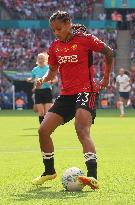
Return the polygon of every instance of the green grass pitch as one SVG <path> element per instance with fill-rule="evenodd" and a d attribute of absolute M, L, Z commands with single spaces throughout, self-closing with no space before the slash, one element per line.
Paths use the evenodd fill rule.
<path fill-rule="evenodd" d="M 42 186 L 38 187 L 31 186 L 31 180 L 41 174 L 43 168 L 41 156 L 39 147 L 37 130 L 39 126 L 38 122 L 38 118 L 33 111 L 0 111 L 0 205 L 80 205 L 135 205 L 135 110 L 127 109 L 125 118 L 119 118 L 119 110 L 98 110 L 95 125 L 93 125 L 91 133 L 96 145 L 98 161 L 98 176 L 100 183 L 100 189 L 96 191 L 92 191 L 89 187 L 85 187 L 82 192 L 73 193 L 64 191 L 61 184 L 61 177 L 64 170 L 70 167 L 75 166 L 79 167 L 86 173 L 81 146 L 78 141 L 74 129 L 74 125 L 73 121 L 65 125 L 58 128 L 52 135 L 55 146 L 55 163 L 58 176 L 56 180 L 48 182 Z"/>

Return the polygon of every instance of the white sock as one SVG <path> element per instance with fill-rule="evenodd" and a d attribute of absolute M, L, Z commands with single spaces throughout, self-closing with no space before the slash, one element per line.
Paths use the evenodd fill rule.
<path fill-rule="evenodd" d="M 121 114 L 124 114 L 124 104 L 121 100 L 120 105 L 120 110 Z"/>
<path fill-rule="evenodd" d="M 90 160 L 96 160 L 97 158 L 95 153 L 89 152 L 84 154 L 85 162 L 89 161 Z"/>

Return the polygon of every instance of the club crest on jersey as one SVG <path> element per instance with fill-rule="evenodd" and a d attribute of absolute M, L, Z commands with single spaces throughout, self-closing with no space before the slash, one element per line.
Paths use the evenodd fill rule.
<path fill-rule="evenodd" d="M 74 44 L 71 46 L 72 50 L 76 50 L 77 48 L 77 44 Z"/>
<path fill-rule="evenodd" d="M 59 64 L 70 62 L 78 62 L 78 56 L 76 55 L 73 55 L 69 56 L 58 56 L 58 60 Z"/>

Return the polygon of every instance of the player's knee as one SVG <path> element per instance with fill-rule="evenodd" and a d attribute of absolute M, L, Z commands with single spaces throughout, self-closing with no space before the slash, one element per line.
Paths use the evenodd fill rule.
<path fill-rule="evenodd" d="M 89 129 L 90 128 L 86 127 L 80 125 L 76 125 L 75 127 L 77 135 L 80 141 L 84 140 L 88 135 L 89 137 Z"/>
<path fill-rule="evenodd" d="M 41 125 L 39 129 L 38 128 L 38 133 L 40 138 L 44 137 L 45 138 L 47 134 L 47 132 L 42 125 Z"/>
<path fill-rule="evenodd" d="M 51 133 L 46 127 L 46 126 L 41 125 L 39 129 L 38 130 L 39 138 L 46 140 L 48 140 L 49 136 L 50 138 Z"/>
<path fill-rule="evenodd" d="M 38 115 L 40 116 L 44 116 L 46 114 L 42 111 L 39 112 L 38 110 Z"/>
<path fill-rule="evenodd" d="M 43 130 L 41 126 L 40 127 L 38 130 L 39 137 L 41 137 L 43 132 Z"/>

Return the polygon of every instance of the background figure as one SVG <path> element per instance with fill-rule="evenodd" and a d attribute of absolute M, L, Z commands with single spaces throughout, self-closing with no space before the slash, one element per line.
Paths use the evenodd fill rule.
<path fill-rule="evenodd" d="M 35 88 L 35 85 L 34 88 L 35 98 L 34 111 L 36 108 L 37 113 L 38 113 L 40 125 L 44 118 L 44 117 L 48 110 L 52 105 L 52 97 L 53 99 L 52 92 L 52 86 L 56 81 L 57 83 L 57 77 L 54 77 L 56 78 L 52 81 L 49 81 L 45 83 L 44 82 L 40 88 Z M 48 54 L 46 53 L 39 53 L 37 57 L 37 66 L 33 68 L 32 72 L 31 73 L 32 77 L 28 79 L 28 81 L 35 81 L 35 83 L 37 79 L 42 77 L 47 73 L 49 69 L 48 62 Z"/>
<path fill-rule="evenodd" d="M 38 112 L 36 103 L 35 102 L 35 87 L 33 87 L 32 90 L 32 96 L 33 106 L 33 110 L 36 114 Z"/>
<path fill-rule="evenodd" d="M 85 185 L 89 185 L 93 189 L 97 189 L 99 186 L 97 179 L 97 171 L 96 150 L 90 133 L 90 129 L 96 116 L 96 108 L 99 90 L 107 86 L 109 81 L 109 74 L 111 70 L 113 54 L 112 53 L 112 49 L 103 42 L 93 35 L 89 34 L 86 34 L 86 30 L 85 26 L 78 24 L 73 25 L 70 15 L 66 12 L 62 11 L 58 11 L 50 17 L 50 25 L 53 32 L 57 39 L 53 41 L 49 49 L 49 58 L 48 62 L 50 68 L 48 74 L 42 78 L 36 81 L 36 86 L 38 87 L 42 86 L 42 83 L 54 79 L 59 70 L 61 81 L 61 87 L 60 96 L 55 101 L 53 105 L 45 116 L 44 120 L 39 129 L 39 139 L 45 170 L 42 175 L 33 180 L 32 183 L 35 185 L 43 184 L 45 181 L 56 178 L 56 173 L 54 165 L 54 147 L 51 135 L 54 130 L 59 126 L 70 121 L 75 117 L 75 128 L 78 139 L 81 143 L 84 155 L 84 159 L 87 170 L 87 176 L 79 177 L 79 181 Z M 103 78 L 100 82 L 99 86 L 97 86 L 94 78 L 93 51 L 101 53 L 105 55 L 105 69 Z"/>
<path fill-rule="evenodd" d="M 130 75 L 131 84 L 132 84 L 130 96 L 132 106 L 135 110 L 135 65 L 132 65 Z"/>
<path fill-rule="evenodd" d="M 129 96 L 131 88 L 131 85 L 129 76 L 126 74 L 125 73 L 124 67 L 123 69 L 122 67 L 119 71 L 119 75 L 116 78 L 116 86 L 119 92 L 119 97 L 120 95 L 119 99 L 120 103 L 119 107 L 120 111 L 120 117 L 124 117 L 125 115 L 124 106 L 128 106 L 129 104 Z"/>

